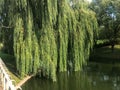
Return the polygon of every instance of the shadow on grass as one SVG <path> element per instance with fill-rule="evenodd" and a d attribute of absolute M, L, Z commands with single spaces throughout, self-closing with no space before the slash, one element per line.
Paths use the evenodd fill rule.
<path fill-rule="evenodd" d="M 114 52 L 112 52 L 111 46 L 108 46 L 100 48 L 96 48 L 93 52 L 90 57 L 90 61 L 92 61 L 104 63 L 114 63 L 112 64 L 117 63 L 119 62 L 120 64 L 120 45 L 116 45 L 114 49 Z"/>
<path fill-rule="evenodd" d="M 7 67 L 10 72 L 8 73 L 12 76 L 10 77 L 16 81 L 17 84 L 20 80 L 18 77 L 18 76 L 16 72 L 16 68 L 15 57 L 11 55 L 2 53 L 1 51 L 0 53 L 0 57 L 3 61 Z"/>
<path fill-rule="evenodd" d="M 15 59 L 12 55 L 4 54 L 1 52 L 0 51 L 0 56 L 1 58 L 9 69 L 10 71 L 15 72 L 15 66 L 16 68 L 15 64 L 16 65 L 15 63 Z"/>

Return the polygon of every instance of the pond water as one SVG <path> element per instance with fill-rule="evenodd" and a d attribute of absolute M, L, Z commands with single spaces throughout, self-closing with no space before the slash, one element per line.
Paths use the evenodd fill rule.
<path fill-rule="evenodd" d="M 58 76 L 57 80 L 58 81 L 54 83 L 48 80 L 36 78 L 35 77 L 31 79 L 26 83 L 22 86 L 22 90 L 120 90 L 120 74 L 119 65 L 105 64 L 99 64 L 95 63 L 93 64 L 89 64 L 84 70 L 80 72 L 68 73 L 60 73 L 56 76 Z"/>

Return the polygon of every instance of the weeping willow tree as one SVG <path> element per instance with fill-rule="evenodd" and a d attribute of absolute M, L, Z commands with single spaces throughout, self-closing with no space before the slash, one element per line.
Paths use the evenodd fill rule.
<path fill-rule="evenodd" d="M 13 32 L 14 32 L 13 37 L 13 41 L 14 55 L 16 59 L 16 64 L 17 72 L 19 73 L 20 77 L 23 77 L 30 74 L 36 74 L 38 73 L 47 78 L 54 80 L 52 81 L 56 81 L 56 72 L 71 71 L 76 71 L 81 70 L 82 66 L 86 63 L 89 57 L 90 51 L 92 50 L 94 37 L 96 33 L 97 28 L 97 24 L 95 16 L 95 15 L 96 14 L 89 10 L 87 6 L 84 1 L 80 1 L 84 3 L 80 4 L 81 3 L 75 4 L 74 1 L 72 7 L 68 2 L 68 0 L 11 0 L 5 0 L 8 1 L 11 8 L 7 11 L 11 12 L 10 11 L 14 12 L 9 15 L 10 19 L 9 23 L 11 23 L 14 25 Z"/>
<path fill-rule="evenodd" d="M 2 29 L 1 22 L 2 22 L 1 18 L 0 19 L 0 44 L 2 41 L 3 36 L 2 38 L 3 34 L 2 36 L 3 32 L 2 34 Z M 2 14 L 3 4 L 4 6 L 4 2 L 5 1 L 1 0 L 0 4 L 0 18 L 1 16 Z M 1 47 L 1 46 L 0 45 L 0 47 Z"/>
<path fill-rule="evenodd" d="M 9 19 L 10 19 L 9 16 L 9 9 L 8 11 L 9 6 L 9 2 L 6 2 L 6 0 L 1 0 L 0 3 L 0 43 L 1 43 L 5 45 L 2 45 L 4 49 L 4 50 L 6 53 L 10 53 L 11 52 L 12 54 L 13 50 L 13 47 L 12 49 L 13 45 L 12 43 L 10 45 L 10 42 L 13 42 L 12 39 L 13 35 L 12 26 L 10 26 Z M 12 34 L 9 34 L 10 33 Z"/>

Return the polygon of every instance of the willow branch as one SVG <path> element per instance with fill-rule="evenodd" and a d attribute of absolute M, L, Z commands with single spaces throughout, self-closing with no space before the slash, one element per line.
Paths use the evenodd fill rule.
<path fill-rule="evenodd" d="M 7 28 L 8 29 L 13 27 L 11 26 L 4 26 L 0 21 L 0 27 L 3 28 Z"/>

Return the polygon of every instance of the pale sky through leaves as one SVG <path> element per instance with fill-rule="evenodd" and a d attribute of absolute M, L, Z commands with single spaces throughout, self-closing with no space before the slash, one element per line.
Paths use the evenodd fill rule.
<path fill-rule="evenodd" d="M 88 2 L 92 2 L 92 0 L 87 0 Z"/>

